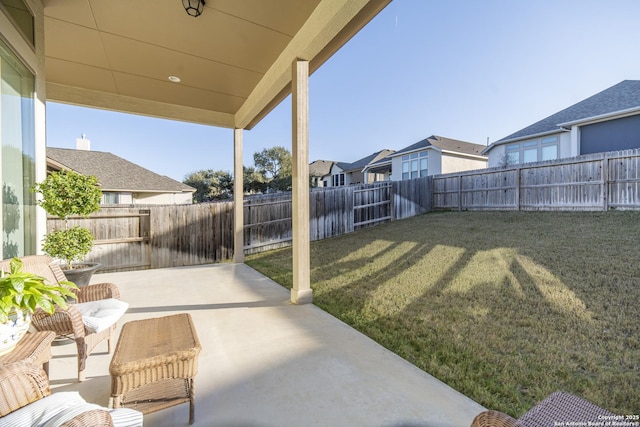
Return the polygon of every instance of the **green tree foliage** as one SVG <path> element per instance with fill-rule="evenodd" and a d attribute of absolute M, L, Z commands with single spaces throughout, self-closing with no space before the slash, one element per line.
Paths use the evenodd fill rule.
<path fill-rule="evenodd" d="M 85 255 L 91 251 L 93 244 L 94 238 L 90 230 L 84 227 L 78 226 L 74 226 L 69 228 L 56 230 L 46 234 L 44 239 L 42 248 L 45 253 L 55 258 L 64 259 L 69 267 L 72 262 L 81 260 Z"/>
<path fill-rule="evenodd" d="M 285 147 L 277 146 L 272 148 L 268 148 L 254 154 L 254 162 L 256 171 L 262 175 L 268 183 L 268 188 L 280 191 L 287 191 L 291 190 L 292 163 L 292 157 L 290 152 Z"/>
<path fill-rule="evenodd" d="M 43 182 L 35 184 L 31 190 L 41 194 L 42 198 L 37 203 L 45 209 L 48 214 L 56 216 L 64 221 L 64 229 L 57 230 L 47 234 L 43 244 L 43 251 L 52 257 L 62 259 L 66 262 L 65 268 L 71 269 L 73 261 L 82 260 L 91 250 L 94 238 L 89 229 L 78 226 L 69 228 L 67 220 L 69 216 L 76 215 L 87 217 L 92 213 L 99 211 L 102 192 L 95 176 L 84 175 L 71 171 L 61 171 L 50 173 Z"/>
<path fill-rule="evenodd" d="M 208 170 L 201 170 L 193 172 L 184 178 L 184 183 L 197 189 L 194 195 L 194 202 L 205 202 L 229 198 L 233 193 L 233 176 L 228 172 L 220 170 L 216 171 L 210 169 Z"/>
<path fill-rule="evenodd" d="M 265 192 L 268 186 L 267 180 L 265 178 L 262 174 L 258 173 L 254 167 L 243 167 L 243 190 L 245 194 L 259 194 Z"/>
<path fill-rule="evenodd" d="M 292 157 L 290 152 L 283 147 L 275 147 L 254 153 L 255 167 L 243 167 L 243 193 L 248 194 L 260 194 L 269 190 L 284 191 L 290 191 L 292 183 Z M 194 203 L 205 202 L 230 198 L 233 194 L 233 177 L 231 173 L 220 170 L 216 171 L 210 169 L 195 171 L 186 176 L 182 182 L 196 189 L 194 196 Z"/>
<path fill-rule="evenodd" d="M 41 206 L 50 214 L 65 220 L 72 215 L 77 215 L 88 217 L 91 213 L 96 212 L 100 209 L 100 202 L 102 195 L 96 176 L 83 175 L 72 171 L 66 171 L 62 170 L 50 174 L 43 182 L 35 184 L 34 191 L 42 194 L 42 199 L 37 203 Z"/>

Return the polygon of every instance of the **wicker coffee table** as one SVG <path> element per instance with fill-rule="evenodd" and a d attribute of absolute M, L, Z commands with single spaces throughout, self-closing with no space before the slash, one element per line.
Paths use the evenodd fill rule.
<path fill-rule="evenodd" d="M 185 313 L 176 315 L 128 322 L 124 324 L 109 368 L 111 376 L 111 404 L 112 408 L 127 407 L 141 411 L 145 414 L 183 403 L 190 402 L 189 425 L 194 423 L 194 378 L 197 372 L 198 358 L 201 348 L 190 314 Z"/>

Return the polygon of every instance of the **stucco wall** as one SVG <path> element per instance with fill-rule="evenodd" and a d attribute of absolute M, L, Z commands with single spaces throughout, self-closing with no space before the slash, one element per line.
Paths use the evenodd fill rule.
<path fill-rule="evenodd" d="M 136 193 L 133 199 L 134 204 L 192 204 L 192 193 L 189 192 L 187 193 Z"/>
<path fill-rule="evenodd" d="M 483 159 L 476 159 L 454 155 L 455 154 L 442 153 L 442 172 L 443 174 L 470 170 L 483 169 L 487 167 L 487 161 Z"/>

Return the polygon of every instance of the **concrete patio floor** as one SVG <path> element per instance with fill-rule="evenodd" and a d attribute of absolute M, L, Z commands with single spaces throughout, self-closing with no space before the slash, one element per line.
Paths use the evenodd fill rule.
<path fill-rule="evenodd" d="M 203 349 L 199 358 L 199 371 L 195 381 L 195 426 L 469 426 L 473 418 L 484 408 L 313 305 L 296 306 L 289 302 L 289 291 L 244 264 L 217 264 L 203 266 L 98 274 L 91 282 L 114 282 L 121 289 L 122 299 L 131 304 L 120 325 L 128 321 L 185 312 L 191 313 Z M 77 383 L 75 344 L 54 345 L 50 369 L 52 391 L 78 391 L 88 401 L 107 406 L 110 392 L 109 361 L 106 343 L 102 343 L 87 360 L 87 381 Z M 143 423 L 147 426 L 188 426 L 188 403 L 146 415 Z"/>

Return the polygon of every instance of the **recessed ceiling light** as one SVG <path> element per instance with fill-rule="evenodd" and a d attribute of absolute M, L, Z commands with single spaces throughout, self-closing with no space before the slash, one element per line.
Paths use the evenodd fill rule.
<path fill-rule="evenodd" d="M 175 76 L 171 75 L 173 76 L 169 76 L 168 78 L 171 82 L 178 83 L 182 80 L 179 77 Z"/>

